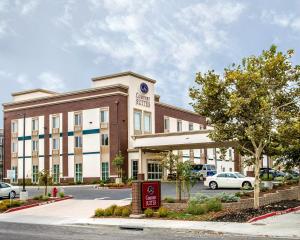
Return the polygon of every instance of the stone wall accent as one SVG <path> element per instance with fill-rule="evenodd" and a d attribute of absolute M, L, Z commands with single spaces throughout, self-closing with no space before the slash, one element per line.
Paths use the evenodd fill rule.
<path fill-rule="evenodd" d="M 135 215 L 139 215 L 143 213 L 142 208 L 141 189 L 141 185 L 142 181 L 133 181 L 132 184 L 132 214 Z"/>
<path fill-rule="evenodd" d="M 293 200 L 298 199 L 298 191 L 299 187 L 295 186 L 288 189 L 282 190 L 277 190 L 277 192 L 273 193 L 266 194 L 265 193 L 263 197 L 260 197 L 260 206 L 264 206 L 270 204 L 286 200 Z M 223 209 L 240 210 L 251 208 L 254 206 L 254 199 L 252 198 L 248 198 L 246 199 L 242 199 L 238 202 L 228 203 L 222 203 L 223 207 Z M 187 207 L 188 203 L 163 203 L 163 206 L 171 210 L 176 211 L 184 211 Z"/>

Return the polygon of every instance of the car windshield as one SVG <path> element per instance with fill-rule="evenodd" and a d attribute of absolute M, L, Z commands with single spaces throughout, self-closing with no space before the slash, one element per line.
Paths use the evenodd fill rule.
<path fill-rule="evenodd" d="M 211 165 L 211 170 L 215 170 L 215 166 L 213 165 Z"/>
<path fill-rule="evenodd" d="M 235 173 L 235 175 L 239 178 L 245 178 L 245 176 L 239 173 Z"/>
<path fill-rule="evenodd" d="M 198 171 L 202 170 L 203 166 L 204 165 L 194 165 L 193 168 L 194 171 Z"/>

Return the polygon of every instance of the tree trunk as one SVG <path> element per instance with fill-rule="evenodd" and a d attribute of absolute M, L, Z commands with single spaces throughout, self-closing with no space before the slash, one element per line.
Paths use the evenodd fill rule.
<path fill-rule="evenodd" d="M 182 184 L 180 179 L 177 179 L 176 182 L 176 196 L 178 201 L 181 201 L 182 198 L 181 193 L 182 192 L 181 187 Z"/>
<path fill-rule="evenodd" d="M 298 200 L 300 200 L 300 178 L 299 176 L 298 185 Z M 300 164 L 298 168 L 299 168 L 299 174 L 300 172 Z"/>
<path fill-rule="evenodd" d="M 260 181 L 259 177 L 260 173 L 260 155 L 258 154 L 256 154 L 255 159 L 255 174 L 254 191 L 254 209 L 258 209 L 259 207 L 259 201 L 260 185 Z"/>

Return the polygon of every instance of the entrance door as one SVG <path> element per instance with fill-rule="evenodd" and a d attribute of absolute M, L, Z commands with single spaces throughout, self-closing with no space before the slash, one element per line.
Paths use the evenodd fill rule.
<path fill-rule="evenodd" d="M 137 180 L 138 172 L 138 160 L 132 160 L 131 170 L 132 174 L 132 178 L 135 180 Z"/>

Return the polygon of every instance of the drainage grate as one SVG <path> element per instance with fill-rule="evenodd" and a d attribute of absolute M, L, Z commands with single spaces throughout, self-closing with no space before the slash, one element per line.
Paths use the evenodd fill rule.
<path fill-rule="evenodd" d="M 119 228 L 122 230 L 127 230 L 138 231 L 142 231 L 145 229 L 143 227 L 133 226 L 120 226 Z"/>

